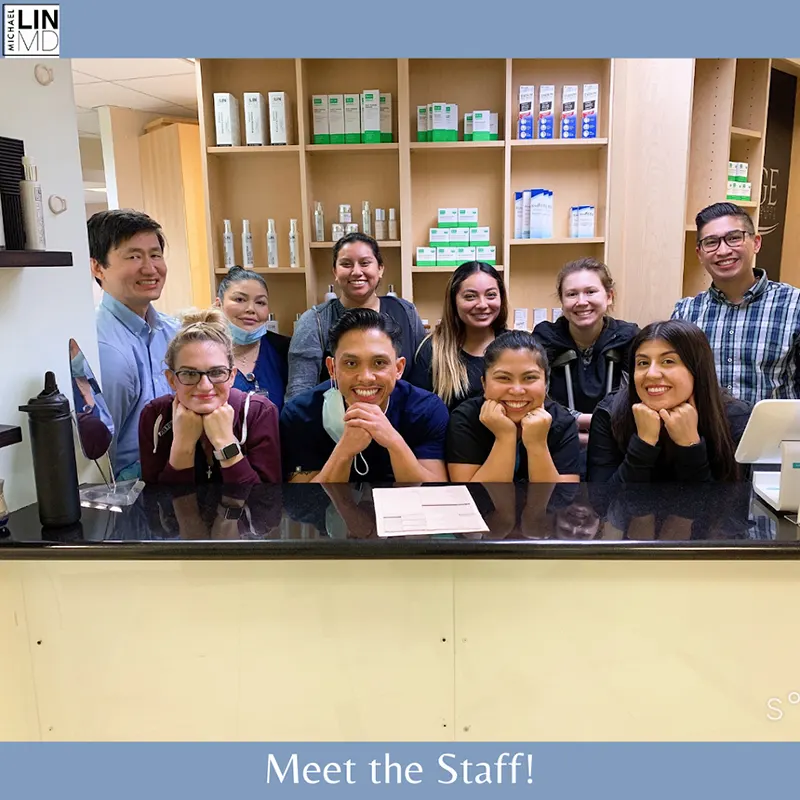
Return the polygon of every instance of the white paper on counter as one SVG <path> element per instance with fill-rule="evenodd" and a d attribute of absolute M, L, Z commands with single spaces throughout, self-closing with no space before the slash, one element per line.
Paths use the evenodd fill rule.
<path fill-rule="evenodd" d="M 466 486 L 446 486 L 442 487 L 417 487 L 373 488 L 373 495 L 378 537 L 384 537 L 452 533 L 488 532 L 488 528 Z"/>

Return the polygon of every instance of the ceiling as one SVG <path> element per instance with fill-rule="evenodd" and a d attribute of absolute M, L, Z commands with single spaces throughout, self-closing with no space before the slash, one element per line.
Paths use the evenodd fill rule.
<path fill-rule="evenodd" d="M 72 62 L 74 93 L 77 110 L 79 136 L 100 136 L 97 108 L 101 106 L 115 106 L 170 116 L 197 117 L 197 101 L 194 62 L 188 59 L 73 58 Z"/>

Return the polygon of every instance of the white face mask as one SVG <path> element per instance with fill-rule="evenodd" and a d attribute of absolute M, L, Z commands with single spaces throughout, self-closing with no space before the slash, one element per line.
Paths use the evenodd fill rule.
<path fill-rule="evenodd" d="M 337 444 L 344 434 L 345 424 L 344 420 L 345 410 L 344 398 L 332 378 L 331 387 L 323 394 L 322 424 L 325 430 Z M 368 473 L 368 465 L 363 454 L 359 452 L 354 461 L 355 472 L 363 478 Z M 364 467 L 363 473 L 359 468 L 359 457 L 363 463 Z"/>

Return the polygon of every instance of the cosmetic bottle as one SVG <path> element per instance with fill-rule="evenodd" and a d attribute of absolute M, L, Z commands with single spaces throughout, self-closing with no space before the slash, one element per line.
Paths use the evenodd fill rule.
<path fill-rule="evenodd" d="M 254 269 L 253 245 L 249 219 L 243 220 L 242 243 L 242 249 L 243 267 L 246 269 Z"/>
<path fill-rule="evenodd" d="M 363 201 L 362 206 L 362 232 L 368 236 L 372 236 L 372 226 L 370 205 L 369 201 Z"/>
<path fill-rule="evenodd" d="M 267 244 L 267 266 L 270 268 L 278 268 L 278 247 L 275 220 L 273 219 L 268 219 Z"/>
<path fill-rule="evenodd" d="M 298 242 L 297 219 L 290 219 L 289 246 L 289 266 L 296 269 L 299 265 L 298 250 Z"/>
<path fill-rule="evenodd" d="M 315 237 L 317 242 L 321 242 L 325 241 L 324 215 L 322 203 L 318 201 L 315 204 L 314 218 L 315 222 Z"/>
<path fill-rule="evenodd" d="M 328 285 L 328 290 L 324 296 L 325 301 L 337 299 L 337 295 L 334 291 L 334 285 L 330 284 L 332 285 Z"/>
<path fill-rule="evenodd" d="M 397 298 L 397 295 L 392 284 L 389 284 L 387 294 L 386 296 Z"/>
<path fill-rule="evenodd" d="M 26 250 L 46 250 L 44 223 L 44 215 L 41 185 L 38 182 L 38 170 L 30 157 L 24 156 L 22 160 L 24 175 L 24 180 L 20 181 L 20 190 L 26 245 Z"/>
<path fill-rule="evenodd" d="M 40 521 L 44 527 L 56 527 L 72 525 L 81 519 L 81 511 L 73 430 L 73 421 L 68 398 L 59 392 L 54 372 L 46 372 L 44 389 L 37 397 L 30 399 L 27 405 L 20 406 L 19 410 L 29 414 L 29 424 L 35 483 Z"/>
<path fill-rule="evenodd" d="M 279 333 L 279 325 L 274 313 L 269 313 L 267 322 L 266 323 L 266 328 L 267 330 L 275 333 Z"/>
<path fill-rule="evenodd" d="M 376 208 L 375 213 L 375 236 L 376 240 L 381 241 L 386 240 L 387 236 L 385 213 L 385 209 L 380 208 Z"/>
<path fill-rule="evenodd" d="M 396 211 L 394 208 L 390 208 L 389 211 L 388 234 L 390 240 L 395 241 L 399 240 L 397 220 L 396 215 Z"/>
<path fill-rule="evenodd" d="M 235 262 L 234 241 L 234 237 L 232 232 L 231 221 L 227 219 L 224 222 L 223 246 L 224 250 L 224 266 L 227 270 L 234 266 Z"/>

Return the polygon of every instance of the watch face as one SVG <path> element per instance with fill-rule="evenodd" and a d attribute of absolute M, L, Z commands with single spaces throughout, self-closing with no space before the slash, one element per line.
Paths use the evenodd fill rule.
<path fill-rule="evenodd" d="M 235 457 L 240 451 L 239 445 L 234 443 L 229 445 L 222 449 L 222 453 L 225 459 L 229 459 Z"/>

